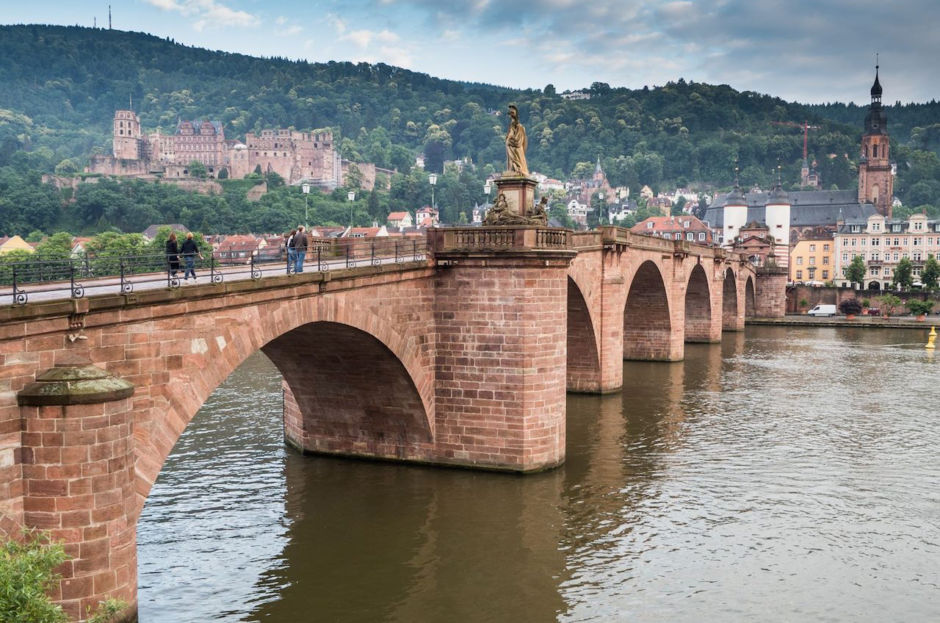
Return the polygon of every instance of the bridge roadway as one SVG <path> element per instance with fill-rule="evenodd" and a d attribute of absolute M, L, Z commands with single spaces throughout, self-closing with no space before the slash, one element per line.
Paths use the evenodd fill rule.
<path fill-rule="evenodd" d="M 99 600 L 114 597 L 136 604 L 136 522 L 163 463 L 186 426 L 215 388 L 251 354 L 261 349 L 282 372 L 285 441 L 301 451 L 521 472 L 549 469 L 564 462 L 566 391 L 611 392 L 621 388 L 623 359 L 679 360 L 687 341 L 718 341 L 723 331 L 743 330 L 745 315 L 783 316 L 786 275 L 779 271 L 758 271 L 741 257 L 713 248 L 634 235 L 614 227 L 578 235 L 564 229 L 456 228 L 430 231 L 427 257 L 414 261 L 166 288 L 1 306 L 0 320 L 0 534 L 16 534 L 21 526 L 43 528 L 65 542 L 70 556 L 55 596 L 76 621 Z"/>

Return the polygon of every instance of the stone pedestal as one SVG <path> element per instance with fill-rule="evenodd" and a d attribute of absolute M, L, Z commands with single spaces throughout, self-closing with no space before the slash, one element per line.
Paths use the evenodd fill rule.
<path fill-rule="evenodd" d="M 505 172 L 501 178 L 494 180 L 497 187 L 497 200 L 500 194 L 505 194 L 510 213 L 520 216 L 526 216 L 534 204 L 537 183 L 534 179 Z"/>
<path fill-rule="evenodd" d="M 129 519 L 135 503 L 132 411 L 130 397 L 134 389 L 132 385 L 88 363 L 75 362 L 57 366 L 41 374 L 16 395 L 21 408 L 24 494 L 24 522 L 27 527 L 48 530 L 54 540 L 63 541 L 70 559 L 58 569 L 62 579 L 52 595 L 73 621 L 81 621 L 105 599 L 114 598 L 128 602 L 127 619 L 136 617 L 137 570 L 136 547 L 136 522 Z"/>

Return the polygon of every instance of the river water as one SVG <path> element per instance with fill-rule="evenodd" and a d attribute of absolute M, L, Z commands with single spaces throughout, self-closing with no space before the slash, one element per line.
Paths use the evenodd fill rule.
<path fill-rule="evenodd" d="M 757 327 L 726 336 L 721 345 L 689 345 L 680 364 L 624 362 L 624 391 L 610 396 L 568 395 L 568 460 L 562 468 L 543 474 L 520 476 L 300 456 L 282 444 L 280 374 L 262 354 L 251 357 L 216 391 L 181 437 L 152 491 L 139 523 L 139 602 L 141 623 L 199 621 L 509 621 L 939 621 L 940 609 L 940 362 L 925 351 L 926 331 Z"/>

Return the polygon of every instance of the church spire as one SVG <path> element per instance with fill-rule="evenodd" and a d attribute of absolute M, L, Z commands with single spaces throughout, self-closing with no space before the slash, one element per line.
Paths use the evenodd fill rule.
<path fill-rule="evenodd" d="M 876 52 L 876 76 L 873 85 L 871 89 L 872 107 L 880 107 L 881 104 L 882 90 L 879 79 L 879 66 Z"/>

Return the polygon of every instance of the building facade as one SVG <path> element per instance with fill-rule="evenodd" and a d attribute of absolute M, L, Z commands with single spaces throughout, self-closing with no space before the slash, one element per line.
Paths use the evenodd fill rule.
<path fill-rule="evenodd" d="M 814 285 L 821 285 L 835 279 L 834 245 L 835 245 L 832 233 L 821 227 L 817 232 L 813 233 L 798 241 L 791 250 L 790 254 L 789 281 L 796 283 L 810 283 Z"/>
<path fill-rule="evenodd" d="M 918 281 L 926 260 L 930 256 L 938 257 L 940 250 L 940 220 L 932 220 L 923 214 L 911 215 L 907 221 L 887 219 L 882 214 L 874 214 L 865 221 L 848 222 L 842 225 L 836 233 L 834 239 L 835 258 L 834 265 L 837 286 L 851 286 L 844 274 L 855 256 L 861 256 L 865 262 L 866 270 L 864 285 L 869 289 L 886 289 L 891 285 L 896 267 L 901 259 L 906 258 L 912 262 L 914 283 Z"/>

